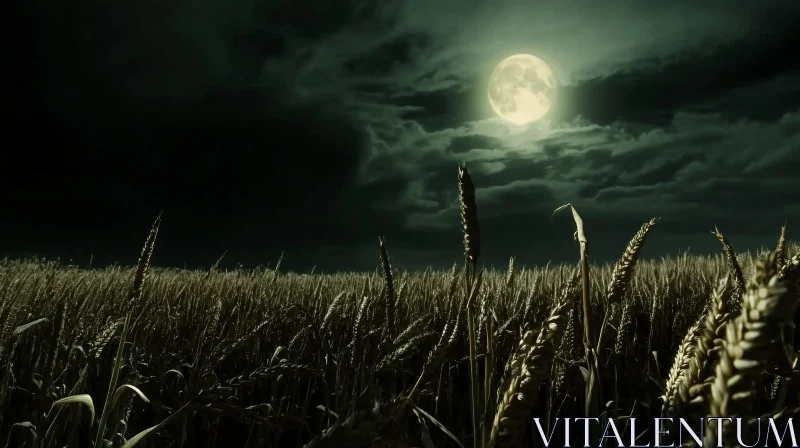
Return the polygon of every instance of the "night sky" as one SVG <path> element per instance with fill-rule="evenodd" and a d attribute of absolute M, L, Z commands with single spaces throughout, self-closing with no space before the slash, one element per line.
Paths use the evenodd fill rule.
<path fill-rule="evenodd" d="M 653 216 L 662 218 L 645 245 L 644 257 L 720 251 L 711 231 L 716 224 L 738 251 L 774 245 L 784 221 L 791 236 L 800 234 L 800 15 L 799 1 L 563 1 L 409 0 L 387 1 L 323 0 L 266 1 L 262 0 L 70 1 L 31 0 L 7 9 L 2 105 L 5 110 L 0 155 L 0 255 L 61 257 L 79 262 L 134 264 L 154 217 L 163 210 L 163 222 L 154 258 L 156 266 L 208 267 L 227 249 L 224 266 L 273 264 L 283 250 L 286 270 L 374 270 L 378 263 L 378 236 L 385 236 L 395 268 L 447 267 L 464 258 L 457 199 L 457 165 L 466 162 L 476 184 L 485 265 L 504 266 L 511 255 L 527 266 L 579 258 L 569 213 L 549 221 L 554 208 L 571 201 L 583 216 L 593 260 L 614 261 L 641 224 Z M 534 54 L 551 65 L 559 81 L 558 100 L 545 119 L 526 126 L 511 126 L 493 113 L 486 98 L 488 77 L 498 62 L 515 53 Z"/>

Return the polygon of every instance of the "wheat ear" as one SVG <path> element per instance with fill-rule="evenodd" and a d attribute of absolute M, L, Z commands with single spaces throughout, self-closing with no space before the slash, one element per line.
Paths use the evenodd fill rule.
<path fill-rule="evenodd" d="M 489 447 L 514 446 L 518 444 L 524 433 L 524 429 L 529 420 L 530 412 L 536 404 L 536 396 L 540 383 L 549 375 L 554 355 L 554 345 L 564 330 L 570 306 L 577 297 L 577 283 L 578 275 L 574 275 L 572 283 L 565 289 L 563 296 L 537 332 L 529 330 L 523 335 L 515 352 L 509 360 L 507 372 L 507 384 L 503 393 L 498 395 L 500 399 L 489 439 Z"/>
<path fill-rule="evenodd" d="M 786 226 L 787 225 L 782 226 L 775 252 L 776 254 L 776 261 L 778 268 L 782 268 L 786 262 L 787 256 Z"/>
<path fill-rule="evenodd" d="M 734 288 L 730 303 L 732 312 L 738 313 L 741 305 L 742 296 L 745 290 L 745 283 L 742 271 L 734 250 L 730 243 L 719 230 L 715 226 L 715 230 L 711 233 L 716 236 L 722 245 L 727 260 L 730 273 L 728 277 L 733 283 Z"/>
<path fill-rule="evenodd" d="M 711 375 L 716 358 L 715 354 L 719 351 L 724 337 L 725 327 L 729 319 L 729 304 L 731 289 L 727 279 L 723 279 L 716 290 L 712 294 L 711 303 L 706 313 L 704 322 L 700 329 L 694 349 L 694 355 L 689 364 L 688 368 L 683 374 L 683 380 L 678 386 L 674 405 L 678 410 L 684 404 L 692 402 L 699 404 L 705 400 L 706 390 L 710 383 L 705 380 Z"/>
<path fill-rule="evenodd" d="M 662 416 L 668 416 L 675 415 L 679 407 L 680 403 L 677 393 L 679 386 L 685 381 L 684 374 L 689 367 L 695 353 L 695 345 L 700 332 L 701 324 L 700 321 L 691 327 L 687 332 L 679 347 L 672 366 L 668 376 L 663 397 Z"/>
<path fill-rule="evenodd" d="M 779 278 L 776 263 L 775 253 L 757 261 L 755 278 L 743 297 L 741 314 L 725 326 L 725 341 L 720 351 L 720 358 L 715 370 L 715 376 L 710 390 L 709 416 L 744 417 L 752 414 L 758 388 L 757 383 L 773 351 L 773 341 L 779 338 L 783 327 L 793 319 L 797 301 Z M 710 426 L 705 433 L 707 437 L 716 438 L 716 429 Z"/>

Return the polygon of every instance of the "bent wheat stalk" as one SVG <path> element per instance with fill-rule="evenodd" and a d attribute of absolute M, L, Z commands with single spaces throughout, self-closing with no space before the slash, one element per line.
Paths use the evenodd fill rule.
<path fill-rule="evenodd" d="M 705 316 L 705 320 L 700 328 L 694 348 L 694 355 L 690 361 L 688 367 L 683 373 L 683 377 L 677 388 L 673 404 L 674 412 L 678 413 L 685 404 L 691 403 L 700 405 L 705 399 L 706 391 L 711 384 L 705 381 L 711 373 L 716 359 L 716 354 L 720 349 L 724 336 L 725 326 L 729 319 L 729 303 L 731 291 L 731 284 L 724 278 L 712 295 L 711 303 Z"/>
<path fill-rule="evenodd" d="M 684 376 L 691 362 L 694 358 L 696 343 L 701 327 L 701 323 L 699 322 L 689 328 L 679 347 L 669 374 L 664 393 L 662 396 L 663 401 L 662 410 L 662 416 L 667 416 L 676 415 L 681 403 L 677 392 L 680 386 L 685 380 Z"/>
<path fill-rule="evenodd" d="M 797 298 L 788 293 L 787 287 L 779 278 L 774 252 L 762 260 L 757 261 L 755 278 L 743 297 L 741 314 L 737 318 L 726 325 L 725 341 L 720 352 L 720 358 L 716 368 L 711 390 L 708 416 L 744 417 L 751 416 L 758 391 L 757 383 L 774 350 L 773 342 L 779 338 L 783 327 L 792 320 L 797 304 Z M 705 436 L 716 439 L 716 428 L 708 427 Z M 716 441 L 706 440 L 713 445 Z"/>
<path fill-rule="evenodd" d="M 604 334 L 607 327 L 608 318 L 611 307 L 620 301 L 624 296 L 633 274 L 642 247 L 645 239 L 649 231 L 657 222 L 659 218 L 653 218 L 642 225 L 639 230 L 630 241 L 622 255 L 615 265 L 608 287 L 606 295 L 606 316 L 603 320 L 598 340 L 596 352 L 602 353 L 603 349 Z"/>
<path fill-rule="evenodd" d="M 564 289 L 564 295 L 537 332 L 528 330 L 522 337 L 516 350 L 508 362 L 507 377 L 507 386 L 502 393 L 495 416 L 489 440 L 489 447 L 514 446 L 519 443 L 530 417 L 530 412 L 536 405 L 538 388 L 541 382 L 549 375 L 554 355 L 554 346 L 566 326 L 570 306 L 577 296 L 577 282 L 575 281 Z"/>
<path fill-rule="evenodd" d="M 711 232 L 716 236 L 722 245 L 728 264 L 730 273 L 728 277 L 733 283 L 734 290 L 732 295 L 731 310 L 737 314 L 741 306 L 742 295 L 745 293 L 745 283 L 742 271 L 739 263 L 736 257 L 735 251 L 730 243 L 719 230 L 715 226 L 715 230 Z"/>
<path fill-rule="evenodd" d="M 600 386 L 597 359 L 597 355 L 591 340 L 592 333 L 590 323 L 590 286 L 588 252 L 588 241 L 585 235 L 583 221 L 575 208 L 569 203 L 558 208 L 553 212 L 553 216 L 557 213 L 567 208 L 571 209 L 576 226 L 575 238 L 580 245 L 582 291 L 582 298 L 584 331 L 583 340 L 587 364 L 586 395 L 585 415 L 589 417 L 599 415 Z"/>

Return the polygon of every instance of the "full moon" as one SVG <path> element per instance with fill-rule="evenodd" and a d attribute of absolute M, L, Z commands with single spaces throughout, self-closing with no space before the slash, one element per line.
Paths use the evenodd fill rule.
<path fill-rule="evenodd" d="M 509 57 L 500 62 L 491 74 L 488 86 L 488 100 L 494 111 L 502 118 L 514 124 L 522 125 L 541 119 L 551 108 L 555 98 L 556 88 L 556 81 L 554 73 L 546 63 L 537 57 L 526 54 L 518 54 Z"/>

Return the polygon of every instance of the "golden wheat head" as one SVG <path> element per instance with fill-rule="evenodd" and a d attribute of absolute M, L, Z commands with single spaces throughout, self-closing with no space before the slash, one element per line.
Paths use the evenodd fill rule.
<path fill-rule="evenodd" d="M 464 237 L 465 255 L 467 260 L 474 264 L 480 256 L 480 231 L 475 196 L 475 188 L 471 177 L 467 169 L 465 164 L 460 164 L 458 172 L 458 179 L 460 206 Z"/>

